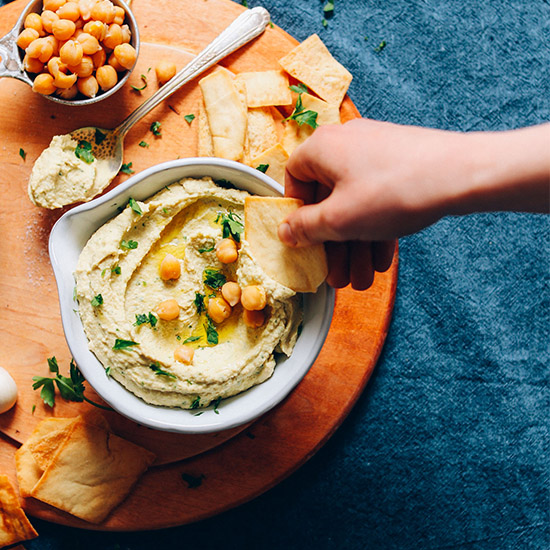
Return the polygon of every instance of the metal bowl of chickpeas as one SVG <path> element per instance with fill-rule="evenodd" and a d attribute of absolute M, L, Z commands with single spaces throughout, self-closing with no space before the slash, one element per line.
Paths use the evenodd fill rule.
<path fill-rule="evenodd" d="M 34 91 L 52 101 L 68 105 L 89 105 L 111 96 L 124 85 L 135 65 L 139 51 L 139 32 L 135 18 L 127 4 L 122 0 L 33 0 L 26 6 L 12 30 L 0 40 L 0 76 L 16 78 L 30 85 Z"/>

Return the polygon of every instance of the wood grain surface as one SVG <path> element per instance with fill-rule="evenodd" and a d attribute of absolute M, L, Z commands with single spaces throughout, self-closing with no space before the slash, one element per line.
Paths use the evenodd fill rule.
<path fill-rule="evenodd" d="M 19 399 L 15 408 L 0 417 L 0 469 L 15 481 L 13 455 L 19 443 L 23 442 L 38 421 L 48 416 L 74 416 L 90 405 L 69 403 L 58 398 L 54 411 L 45 406 L 31 386 L 33 375 L 48 375 L 47 358 L 56 355 L 63 374 L 67 373 L 70 358 L 62 330 L 55 284 L 48 257 L 48 232 L 65 210 L 47 211 L 33 206 L 27 195 L 27 181 L 34 161 L 55 134 L 65 133 L 82 126 L 93 125 L 109 128 L 114 127 L 157 88 L 153 67 L 160 58 L 173 59 L 180 68 L 245 9 L 227 0 L 156 0 L 134 0 L 133 8 L 141 33 L 141 56 L 128 84 L 143 85 L 140 75 L 146 75 L 149 85 L 140 93 L 128 86 L 103 102 L 87 107 L 60 106 L 33 93 L 24 83 L 9 78 L 0 79 L 0 184 L 3 193 L 0 203 L 0 364 L 10 372 L 19 386 Z M 23 503 L 28 514 L 62 524 L 106 530 L 138 530 L 179 525 L 208 517 L 253 498 L 278 483 L 311 457 L 343 421 L 367 382 L 381 350 L 389 324 L 397 280 L 397 255 L 389 272 L 377 275 L 372 288 L 360 294 L 348 288 L 337 292 L 335 312 L 328 338 L 315 364 L 296 390 L 279 406 L 251 425 L 215 434 L 195 435 L 168 434 L 139 426 L 115 413 L 106 414 L 115 432 L 156 452 L 159 465 L 149 470 L 126 501 L 100 526 L 93 526 L 30 498 Z M 197 155 L 196 121 L 187 125 L 182 116 L 198 112 L 199 92 L 195 82 L 191 82 L 154 110 L 131 130 L 125 141 L 125 160 L 137 172 L 162 161 Z M 276 27 L 267 29 L 262 36 L 221 63 L 235 72 L 277 68 L 277 60 L 294 47 L 297 41 Z M 0 9 L 0 36 L 8 32 L 27 2 L 18 0 Z M 341 110 L 343 122 L 359 115 L 351 101 L 346 97 Z M 202 478 L 200 487 L 190 489 L 181 474 L 187 474 Z M 162 137 L 156 138 L 148 129 L 154 120 L 162 122 Z M 129 176 L 119 175 L 111 185 L 115 186 Z M 100 400 L 89 386 L 85 395 Z M 149 148 L 138 147 L 139 141 L 147 141 Z M 20 147 L 26 152 L 26 161 L 19 154 Z M 146 506 L 147 516 L 140 514 Z"/>

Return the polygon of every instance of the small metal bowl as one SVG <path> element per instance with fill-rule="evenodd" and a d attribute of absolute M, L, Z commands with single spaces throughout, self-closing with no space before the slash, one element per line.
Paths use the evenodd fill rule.
<path fill-rule="evenodd" d="M 41 13 L 43 0 L 32 0 L 25 8 L 14 26 L 7 34 L 0 38 L 0 77 L 9 77 L 18 79 L 32 87 L 33 83 L 33 78 L 23 67 L 24 50 L 18 47 L 16 42 L 19 35 L 24 28 L 24 22 L 27 15 L 34 12 Z M 66 105 L 75 106 L 89 105 L 100 101 L 114 94 L 124 85 L 133 69 L 126 70 L 114 87 L 105 92 L 100 91 L 94 98 L 83 98 L 80 94 L 73 100 L 64 99 L 55 95 L 44 95 L 43 97 L 54 102 Z M 125 11 L 126 15 L 125 23 L 129 26 L 132 36 L 130 43 L 139 55 L 139 32 L 136 20 L 129 6 L 122 0 L 111 0 L 114 5 L 122 7 Z"/>

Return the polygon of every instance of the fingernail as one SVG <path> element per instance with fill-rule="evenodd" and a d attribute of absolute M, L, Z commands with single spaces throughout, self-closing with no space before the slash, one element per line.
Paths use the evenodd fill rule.
<path fill-rule="evenodd" d="M 290 225 L 286 222 L 284 222 L 278 226 L 278 236 L 281 241 L 288 246 L 296 246 L 297 242 L 293 234 Z"/>

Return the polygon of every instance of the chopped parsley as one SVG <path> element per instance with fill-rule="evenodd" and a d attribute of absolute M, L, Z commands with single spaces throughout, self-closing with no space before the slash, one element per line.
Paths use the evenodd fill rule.
<path fill-rule="evenodd" d="M 222 398 L 220 395 L 219 397 L 214 400 L 213 403 L 213 409 L 215 414 L 219 414 L 219 412 L 218 408 Z"/>
<path fill-rule="evenodd" d="M 261 164 L 257 166 L 256 169 L 264 173 L 268 170 L 269 166 L 269 164 Z"/>
<path fill-rule="evenodd" d="M 211 268 L 206 268 L 204 271 L 204 284 L 208 286 L 213 289 L 217 289 L 222 287 L 227 281 L 226 276 L 218 270 Z"/>
<path fill-rule="evenodd" d="M 140 92 L 145 89 L 148 85 L 147 79 L 146 75 L 142 74 L 141 73 L 140 77 L 143 83 L 144 84 L 140 87 L 134 86 L 136 85 L 131 85 L 131 88 L 136 91 Z M 149 71 L 151 70 L 149 67 Z"/>
<path fill-rule="evenodd" d="M 303 83 L 299 83 L 295 85 L 290 85 L 289 88 L 290 90 L 295 92 L 299 94 L 306 93 L 308 93 L 308 88 Z"/>
<path fill-rule="evenodd" d="M 186 114 L 188 115 L 184 115 L 185 122 L 186 121 L 189 125 L 195 119 L 195 115 L 193 114 Z"/>
<path fill-rule="evenodd" d="M 301 93 L 298 96 L 295 107 L 293 112 L 286 120 L 293 120 L 300 126 L 307 124 L 314 129 L 318 127 L 317 120 L 318 113 L 314 111 L 310 110 L 304 110 Z"/>
<path fill-rule="evenodd" d="M 214 251 L 215 250 L 215 246 L 213 243 L 211 246 L 198 248 L 198 252 L 201 254 L 208 252 Z"/>
<path fill-rule="evenodd" d="M 334 0 L 327 0 L 327 1 L 323 8 L 323 12 L 328 15 L 332 15 L 334 11 Z"/>
<path fill-rule="evenodd" d="M 205 309 L 204 299 L 205 297 L 204 295 L 196 291 L 195 295 L 194 304 L 197 310 L 198 315 L 200 315 Z"/>
<path fill-rule="evenodd" d="M 241 220 L 240 216 L 230 211 L 226 214 L 219 212 L 216 218 L 215 223 L 221 223 L 222 227 L 222 234 L 223 238 L 232 237 L 236 242 L 240 242 L 240 236 L 244 229 L 244 225 Z"/>
<path fill-rule="evenodd" d="M 111 366 L 107 366 L 105 369 L 105 373 L 107 377 L 110 377 L 111 375 Z"/>
<path fill-rule="evenodd" d="M 181 473 L 181 477 L 184 482 L 186 482 L 189 489 L 193 489 L 197 488 L 202 485 L 202 480 L 206 478 L 204 474 L 200 474 L 200 476 L 196 476 L 186 473 Z"/>
<path fill-rule="evenodd" d="M 123 350 L 128 348 L 131 347 L 139 345 L 139 343 L 129 340 L 119 339 L 117 338 L 114 345 L 112 349 L 115 350 Z"/>
<path fill-rule="evenodd" d="M 151 123 L 150 127 L 150 131 L 156 136 L 161 136 L 161 124 L 159 121 L 155 121 Z"/>
<path fill-rule="evenodd" d="M 322 21 L 322 26 L 326 28 L 328 25 L 328 20 L 325 18 L 323 18 Z"/>
<path fill-rule="evenodd" d="M 128 203 L 129 207 L 137 214 L 142 216 L 143 212 L 137 201 L 131 197 L 130 196 Z"/>
<path fill-rule="evenodd" d="M 141 147 L 146 148 L 150 147 L 148 146 L 150 145 L 146 142 L 142 140 L 143 141 L 140 141 L 138 145 Z"/>
<path fill-rule="evenodd" d="M 191 409 L 195 409 L 199 407 L 200 405 L 200 397 L 198 394 L 193 401 L 191 405 Z"/>
<path fill-rule="evenodd" d="M 120 171 L 121 172 L 127 174 L 131 174 L 135 173 L 133 169 L 132 171 L 132 162 L 127 163 L 123 164 L 122 165 Z"/>
<path fill-rule="evenodd" d="M 387 45 L 387 44 L 386 40 L 382 40 L 379 45 L 375 48 L 374 49 L 375 52 L 378 53 L 382 51 Z"/>
<path fill-rule="evenodd" d="M 117 275 L 120 275 L 121 273 L 121 267 L 117 265 L 116 265 L 112 267 L 111 268 L 111 273 L 113 273 Z"/>
<path fill-rule="evenodd" d="M 94 297 L 91 301 L 91 305 L 96 308 L 102 305 L 103 305 L 103 298 L 101 293 L 94 296 Z"/>
<path fill-rule="evenodd" d="M 198 336 L 190 336 L 185 340 L 181 343 L 184 344 L 191 343 L 196 341 L 200 339 L 202 337 Z"/>
<path fill-rule="evenodd" d="M 241 0 L 241 5 L 247 8 L 249 7 L 248 5 L 248 1 L 246 0 Z"/>
<path fill-rule="evenodd" d="M 207 337 L 207 342 L 212 345 L 217 345 L 219 340 L 218 337 L 218 333 L 216 328 L 211 318 L 207 315 L 206 317 L 207 321 L 204 326 L 206 331 Z"/>
<path fill-rule="evenodd" d="M 122 240 L 120 243 L 120 248 L 125 250 L 136 249 L 138 246 L 138 242 L 133 240 Z"/>
<path fill-rule="evenodd" d="M 94 157 L 92 151 L 92 146 L 89 142 L 85 140 L 81 140 L 75 149 L 75 153 L 76 157 L 88 164 L 90 164 L 94 161 Z"/>
<path fill-rule="evenodd" d="M 152 326 L 150 327 L 155 327 L 158 321 L 157 317 L 152 313 L 150 312 L 147 314 L 137 314 L 135 315 L 136 319 L 134 326 L 140 326 L 144 324 L 149 324 Z"/>
<path fill-rule="evenodd" d="M 19 151 L 19 155 L 25 162 L 26 158 L 26 153 L 23 148 L 20 148 Z"/>
<path fill-rule="evenodd" d="M 33 376 L 33 390 L 41 389 L 40 396 L 46 405 L 54 408 L 55 402 L 55 388 L 56 386 L 62 398 L 68 401 L 80 402 L 85 401 L 99 408 L 107 410 L 112 410 L 111 408 L 96 403 L 92 401 L 84 396 L 85 387 L 84 385 L 85 379 L 76 365 L 73 359 L 71 359 L 70 368 L 70 376 L 66 377 L 59 374 L 59 367 L 55 356 L 47 359 L 50 372 L 56 375 L 52 377 Z"/>
<path fill-rule="evenodd" d="M 154 371 L 156 375 L 160 375 L 165 376 L 176 379 L 178 377 L 172 373 L 166 371 L 162 369 L 158 363 L 156 363 L 150 365 L 150 369 Z"/>
<path fill-rule="evenodd" d="M 96 128 L 95 133 L 95 141 L 96 145 L 100 145 L 105 139 L 107 136 L 107 134 Z"/>

